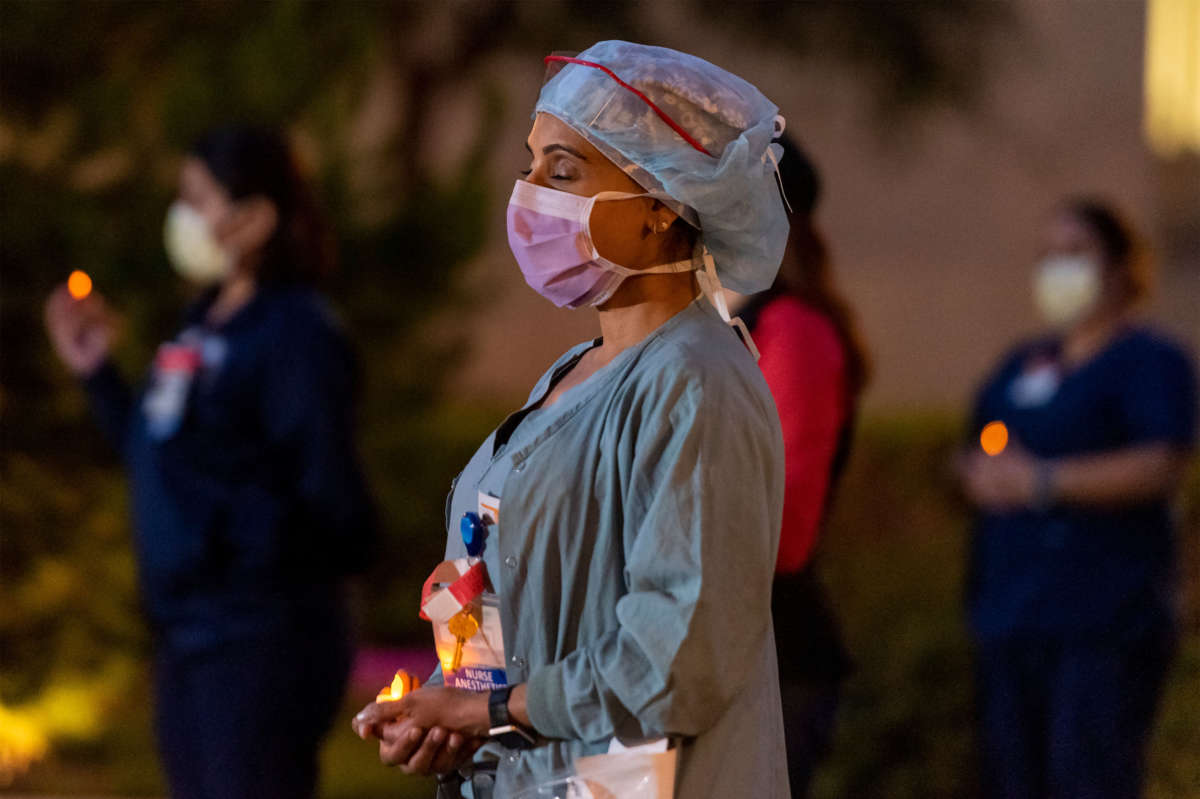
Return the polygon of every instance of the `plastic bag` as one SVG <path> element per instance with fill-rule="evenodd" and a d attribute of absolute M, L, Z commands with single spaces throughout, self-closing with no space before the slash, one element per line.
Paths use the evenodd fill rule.
<path fill-rule="evenodd" d="M 571 774 L 561 774 L 512 794 L 514 799 L 673 799 L 677 749 L 656 752 L 634 751 L 577 758 Z"/>

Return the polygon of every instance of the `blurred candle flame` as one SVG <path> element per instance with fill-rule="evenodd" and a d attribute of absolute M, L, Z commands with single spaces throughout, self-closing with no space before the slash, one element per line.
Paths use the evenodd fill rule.
<path fill-rule="evenodd" d="M 67 283 L 68 290 L 71 296 L 77 300 L 81 300 L 88 296 L 91 292 L 93 287 L 93 282 L 88 274 L 80 270 L 75 270 L 69 275 Z"/>
<path fill-rule="evenodd" d="M 985 453 L 990 456 L 996 456 L 1003 452 L 1007 445 L 1009 436 L 1006 425 L 1000 421 L 993 421 L 984 426 L 980 435 L 980 444 Z"/>
<path fill-rule="evenodd" d="M 400 699 L 406 694 L 420 686 L 415 677 L 402 668 L 396 672 L 391 685 L 381 690 L 376 698 L 376 702 L 395 701 Z"/>

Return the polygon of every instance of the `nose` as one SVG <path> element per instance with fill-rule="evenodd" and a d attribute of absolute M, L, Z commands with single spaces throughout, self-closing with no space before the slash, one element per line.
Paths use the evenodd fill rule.
<path fill-rule="evenodd" d="M 544 167 L 534 164 L 531 169 L 528 175 L 524 176 L 525 181 L 541 187 L 550 187 L 548 176 Z"/>

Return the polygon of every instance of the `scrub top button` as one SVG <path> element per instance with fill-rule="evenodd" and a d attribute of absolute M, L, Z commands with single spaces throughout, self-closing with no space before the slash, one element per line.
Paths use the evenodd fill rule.
<path fill-rule="evenodd" d="M 513 764 L 517 763 L 520 758 L 519 754 L 515 752 L 510 752 L 507 756 L 508 761 Z"/>
<path fill-rule="evenodd" d="M 506 557 L 504 561 L 505 565 L 510 568 L 515 569 L 518 562 L 515 556 L 509 555 L 511 556 Z"/>
<path fill-rule="evenodd" d="M 512 655 L 511 661 L 516 668 L 521 669 L 526 665 L 525 659 L 518 655 Z"/>

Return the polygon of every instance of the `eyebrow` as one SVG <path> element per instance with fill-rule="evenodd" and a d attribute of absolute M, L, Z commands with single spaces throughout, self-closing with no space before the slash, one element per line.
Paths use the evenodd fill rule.
<path fill-rule="evenodd" d="M 545 146 L 542 150 L 543 156 L 552 152 L 560 150 L 568 153 L 578 158 L 583 161 L 588 161 L 587 157 L 578 151 L 563 144 L 556 143 Z M 527 141 L 524 147 L 532 154 L 532 149 Z"/>

